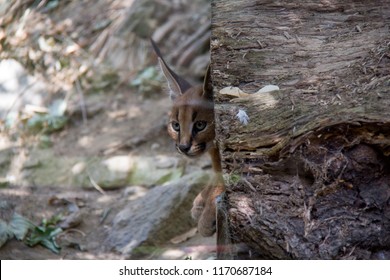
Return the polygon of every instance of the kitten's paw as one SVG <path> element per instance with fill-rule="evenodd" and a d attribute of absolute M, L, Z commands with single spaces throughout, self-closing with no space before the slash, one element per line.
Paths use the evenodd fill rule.
<path fill-rule="evenodd" d="M 209 186 L 204 189 L 196 198 L 193 205 L 191 212 L 193 216 L 198 218 L 198 230 L 202 236 L 206 236 L 205 237 L 213 235 L 216 231 L 216 208 L 217 200 L 218 196 L 224 192 L 224 188 L 223 184 L 218 184 L 215 186 Z"/>
<path fill-rule="evenodd" d="M 192 217 L 195 221 L 199 221 L 205 206 L 205 201 L 203 197 L 202 198 L 202 193 L 199 193 L 195 199 L 193 203 L 193 206 L 191 210 L 191 215 Z"/>
<path fill-rule="evenodd" d="M 199 219 L 198 224 L 198 230 L 201 235 L 205 237 L 213 235 L 216 231 L 216 213 L 215 202 L 212 202 L 212 204 L 207 204 L 203 210 Z"/>

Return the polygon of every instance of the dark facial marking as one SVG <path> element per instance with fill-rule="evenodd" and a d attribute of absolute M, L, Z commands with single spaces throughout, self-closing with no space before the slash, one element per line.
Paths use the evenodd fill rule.
<path fill-rule="evenodd" d="M 192 115 L 192 122 L 194 122 L 197 116 L 197 111 L 194 111 Z"/>

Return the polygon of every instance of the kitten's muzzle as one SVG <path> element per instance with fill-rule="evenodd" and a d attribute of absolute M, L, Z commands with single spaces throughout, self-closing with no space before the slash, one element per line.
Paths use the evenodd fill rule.
<path fill-rule="evenodd" d="M 177 149 L 178 149 L 180 153 L 187 154 L 191 148 L 191 144 L 179 144 L 178 146 L 177 144 Z"/>
<path fill-rule="evenodd" d="M 184 145 L 182 144 L 176 145 L 176 147 L 179 152 L 180 153 L 189 157 L 195 157 L 199 156 L 205 152 L 206 148 L 206 144 L 205 143 L 201 143 L 194 146 L 195 145 Z"/>

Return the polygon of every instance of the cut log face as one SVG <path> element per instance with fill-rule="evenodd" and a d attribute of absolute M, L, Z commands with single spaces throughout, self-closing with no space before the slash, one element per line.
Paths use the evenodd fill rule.
<path fill-rule="evenodd" d="M 390 259 L 390 33 L 390 6 L 387 1 L 255 1 L 246 0 L 232 1 L 213 0 L 212 62 L 217 130 L 217 141 L 220 147 L 226 188 L 225 224 L 218 223 L 225 232 L 220 243 L 227 243 L 226 235 L 244 250 L 238 257 L 276 259 Z M 276 85 L 280 90 L 257 91 L 266 85 Z M 237 257 L 230 251 L 224 258 Z M 232 89 L 226 87 L 239 87 L 240 91 Z"/>

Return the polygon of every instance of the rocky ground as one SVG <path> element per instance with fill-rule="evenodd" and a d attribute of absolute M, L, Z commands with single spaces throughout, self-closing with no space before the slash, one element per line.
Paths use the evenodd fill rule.
<path fill-rule="evenodd" d="M 211 170 L 210 162 L 207 156 L 194 160 L 189 160 L 178 155 L 165 130 L 171 102 L 164 91 L 163 81 L 153 61 L 147 41 L 135 38 L 141 32 L 135 28 L 128 34 L 120 29 L 120 23 L 126 20 L 126 16 L 150 11 L 148 1 L 137 2 L 145 5 L 130 9 L 131 1 L 105 1 L 66 2 L 46 1 L 36 7 L 29 1 L 16 1 L 1 20 L 0 39 L 2 50 L 0 71 L 0 259 L 207 259 L 215 257 L 215 237 L 203 238 L 196 231 L 196 225 L 190 216 L 191 201 L 207 181 Z M 190 21 L 205 22 L 201 14 L 208 10 L 203 7 L 200 16 L 190 11 L 195 7 L 188 1 L 155 1 L 161 7 L 152 11 L 150 26 L 156 28 L 156 19 L 165 23 L 161 28 L 154 31 L 153 36 L 167 51 L 169 44 L 179 40 L 186 49 L 198 37 L 184 36 L 182 32 L 193 33 L 191 28 L 182 26 L 178 32 L 172 32 L 173 27 L 184 18 Z M 191 78 L 199 78 L 199 65 L 206 65 L 208 57 L 192 48 L 185 53 L 171 53 L 168 59 L 188 70 L 192 61 L 198 59 Z M 142 69 L 136 73 L 131 66 L 131 48 L 136 46 L 141 49 L 143 60 L 132 60 Z M 31 246 L 32 232 L 36 234 L 41 229 L 38 245 Z M 71 16 L 74 10 L 83 11 L 85 21 Z M 134 43 L 127 47 L 116 38 L 128 39 Z M 197 36 L 201 36 L 210 27 L 207 22 Z M 21 233 L 20 229 L 29 224 L 28 231 Z M 37 22 L 26 25 L 26 19 Z M 130 58 L 123 63 L 123 56 Z M 41 245 L 48 241 L 47 247 Z M 120 36 L 108 36 L 113 33 Z"/>
<path fill-rule="evenodd" d="M 43 220 L 60 213 L 67 219 L 72 215 L 70 224 L 55 238 L 62 249 L 58 255 L 40 246 L 29 247 L 22 242 L 14 239 L 8 241 L 0 250 L 1 259 L 87 259 L 148 258 L 177 259 L 189 257 L 194 258 L 211 258 L 214 251 L 214 238 L 201 238 L 197 233 L 189 212 L 192 200 L 208 176 L 209 160 L 206 156 L 197 160 L 187 160 L 176 153 L 173 143 L 166 133 L 165 124 L 170 105 L 169 97 L 163 94 L 152 99 L 140 99 L 131 92 L 124 90 L 107 95 L 92 96 L 86 100 L 86 108 L 91 110 L 85 123 L 76 114 L 62 131 L 52 134 L 44 142 L 36 140 L 32 145 L 19 140 L 14 142 L 5 132 L 1 137 L 0 157 L 3 184 L 0 190 L 2 219 L 9 221 L 15 212 L 29 219 L 37 225 Z"/>

